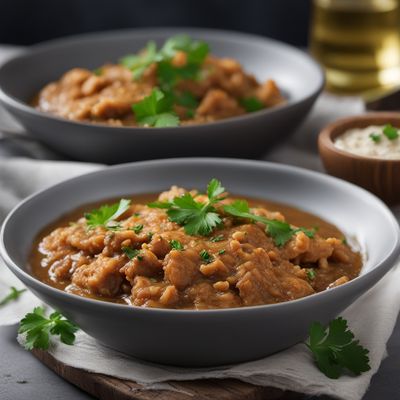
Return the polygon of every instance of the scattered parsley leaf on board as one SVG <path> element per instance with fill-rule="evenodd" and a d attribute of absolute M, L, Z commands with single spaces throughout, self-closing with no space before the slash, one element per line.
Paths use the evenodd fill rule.
<path fill-rule="evenodd" d="M 143 126 L 162 127 L 173 127 L 179 125 L 179 118 L 173 111 L 172 107 L 173 105 L 170 99 L 162 91 L 157 88 L 154 88 L 149 96 L 147 96 L 141 101 L 133 105 L 132 108 L 138 123 Z"/>
<path fill-rule="evenodd" d="M 122 199 L 117 203 L 110 205 L 104 205 L 97 209 L 95 209 L 88 213 L 84 214 L 89 229 L 93 229 L 100 226 L 104 227 L 108 229 L 117 229 L 119 225 L 115 220 L 125 212 L 127 211 L 130 205 L 131 201 L 126 199 Z"/>
<path fill-rule="evenodd" d="M 399 136 L 398 130 L 390 124 L 388 124 L 384 126 L 383 130 L 383 134 L 390 140 L 394 140 L 398 138 Z"/>
<path fill-rule="evenodd" d="M 245 112 L 255 112 L 261 110 L 266 107 L 264 105 L 258 98 L 254 97 L 247 97 L 249 98 L 244 98 L 240 100 L 240 103 L 242 107 L 247 111 Z"/>
<path fill-rule="evenodd" d="M 347 321 L 340 317 L 330 322 L 329 326 L 326 330 L 319 322 L 315 322 L 311 325 L 309 333 L 309 339 L 306 344 L 313 354 L 315 362 L 320 370 L 328 377 L 332 379 L 338 379 L 343 373 L 345 369 L 357 375 L 370 370 L 369 359 L 368 355 L 369 351 L 360 345 L 358 340 L 354 340 L 354 334 L 348 329 Z"/>
<path fill-rule="evenodd" d="M 23 289 L 19 290 L 12 286 L 11 288 L 10 286 L 10 291 L 8 295 L 7 295 L 2 299 L 0 301 L 0 306 L 1 306 L 5 305 L 11 301 L 18 299 L 21 295 L 23 293 L 28 289 Z"/>
<path fill-rule="evenodd" d="M 21 320 L 18 332 L 26 334 L 25 349 L 30 350 L 35 348 L 44 350 L 48 349 L 50 341 L 50 335 L 59 335 L 62 342 L 69 345 L 73 344 L 75 340 L 75 333 L 79 328 L 74 324 L 65 318 L 58 312 L 53 312 L 47 319 L 43 307 L 37 307 L 30 313 L 26 314 L 24 318 Z"/>
<path fill-rule="evenodd" d="M 184 247 L 180 241 L 176 240 L 172 240 L 168 243 L 170 243 L 171 248 L 175 250 L 181 251 L 185 248 Z"/>
<path fill-rule="evenodd" d="M 266 233 L 270 235 L 274 240 L 275 244 L 278 246 L 282 246 L 291 239 L 294 234 L 301 231 L 311 238 L 315 235 L 315 231 L 311 229 L 299 228 L 292 228 L 291 225 L 283 221 L 268 219 L 262 216 L 258 216 L 251 213 L 247 201 L 243 200 L 235 200 L 232 204 L 224 206 L 224 211 L 228 214 L 240 218 L 248 219 L 252 221 L 260 222 L 266 225 Z"/>
<path fill-rule="evenodd" d="M 369 136 L 372 141 L 376 143 L 379 143 L 381 140 L 381 135 L 378 133 L 371 133 Z"/>
<path fill-rule="evenodd" d="M 221 224 L 222 219 L 213 205 L 224 198 L 220 196 L 225 190 L 217 179 L 212 179 L 209 183 L 207 189 L 208 201 L 204 203 L 198 202 L 190 193 L 186 193 L 182 196 L 176 197 L 171 201 L 165 202 L 156 201 L 148 204 L 148 207 L 166 209 L 168 217 L 171 221 L 183 226 L 187 234 L 192 235 L 199 235 L 206 236 L 210 234 L 214 228 Z"/>

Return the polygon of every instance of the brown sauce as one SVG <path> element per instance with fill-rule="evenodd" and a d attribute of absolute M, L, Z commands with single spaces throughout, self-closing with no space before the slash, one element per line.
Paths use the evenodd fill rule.
<path fill-rule="evenodd" d="M 101 300 L 146 307 L 197 309 L 237 307 L 276 303 L 300 298 L 345 283 L 359 275 L 362 264 L 360 254 L 352 250 L 345 242 L 343 233 L 335 226 L 314 215 L 283 204 L 256 199 L 248 199 L 250 206 L 262 215 L 272 219 L 283 218 L 292 225 L 319 229 L 312 239 L 299 232 L 282 247 L 277 246 L 261 224 L 225 217 L 223 226 L 217 229 L 208 237 L 187 235 L 182 227 L 168 220 L 165 210 L 148 208 L 144 205 L 158 197 L 153 194 L 132 196 L 131 208 L 118 219 L 123 229 L 113 232 L 101 227 L 88 231 L 83 214 L 109 201 L 84 206 L 62 217 L 44 229 L 37 237 L 33 246 L 29 264 L 32 274 L 46 284 L 78 295 Z M 140 251 L 140 256 L 129 259 L 123 250 L 124 246 Z M 178 188 L 171 188 L 171 191 L 161 194 L 162 198 L 176 196 Z M 173 239 L 183 245 L 183 251 L 170 248 Z M 207 262 L 199 255 L 204 250 L 211 256 Z M 144 225 L 140 232 L 136 233 L 131 228 Z M 218 236 L 223 239 L 214 242 L 209 239 Z"/>

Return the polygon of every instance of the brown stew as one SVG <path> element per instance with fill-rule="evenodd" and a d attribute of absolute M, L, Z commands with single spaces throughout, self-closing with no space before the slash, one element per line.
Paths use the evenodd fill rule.
<path fill-rule="evenodd" d="M 62 217 L 38 235 L 30 259 L 30 267 L 34 276 L 49 285 L 81 296 L 138 306 L 183 309 L 205 309 L 250 306 L 277 303 L 296 299 L 340 285 L 358 276 L 362 265 L 361 256 L 347 245 L 343 235 L 335 226 L 314 215 L 285 205 L 257 199 L 248 199 L 252 212 L 274 220 L 287 221 L 294 226 L 319 227 L 312 238 L 300 231 L 282 246 L 277 246 L 261 222 L 254 223 L 223 214 L 223 223 L 208 236 L 187 235 L 182 226 L 170 221 L 164 209 L 149 208 L 145 204 L 156 199 L 156 194 L 134 196 L 128 210 L 118 218 L 118 229 L 110 230 L 100 226 L 89 230 L 83 213 L 99 205 L 86 206 Z M 159 200 L 170 200 L 184 192 L 182 188 L 172 187 L 170 191 L 160 193 Z M 233 199 L 227 198 L 221 204 L 229 204 Z M 200 202 L 203 195 L 195 195 Z"/>
<path fill-rule="evenodd" d="M 246 73 L 238 61 L 230 58 L 219 58 L 206 53 L 208 48 L 204 42 L 192 41 L 188 38 L 187 49 L 176 44 L 183 37 L 172 37 L 167 43 L 170 49 L 174 45 L 178 47 L 168 57 L 164 56 L 163 61 L 145 62 L 154 49 L 148 47 L 137 55 L 125 57 L 120 64 L 107 64 L 93 71 L 82 68 L 75 68 L 68 71 L 58 80 L 47 84 L 36 96 L 33 105 L 38 109 L 70 120 L 119 126 L 130 126 L 159 127 L 205 123 L 241 115 L 280 104 L 285 101 L 274 81 L 258 82 L 253 75 Z M 159 104 L 158 116 L 150 113 L 147 118 L 140 119 L 133 107 L 152 94 L 155 88 L 160 89 L 172 101 L 170 106 Z M 195 45 L 206 46 L 203 56 L 193 61 L 193 49 Z M 145 65 L 139 69 L 140 61 Z"/>

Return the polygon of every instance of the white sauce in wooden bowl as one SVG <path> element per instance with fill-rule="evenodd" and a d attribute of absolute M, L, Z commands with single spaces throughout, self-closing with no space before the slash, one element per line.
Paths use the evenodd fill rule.
<path fill-rule="evenodd" d="M 400 131 L 390 125 L 378 126 L 372 125 L 364 128 L 357 128 L 351 129 L 338 136 L 334 142 L 335 147 L 339 149 L 356 155 L 374 158 L 400 160 Z"/>

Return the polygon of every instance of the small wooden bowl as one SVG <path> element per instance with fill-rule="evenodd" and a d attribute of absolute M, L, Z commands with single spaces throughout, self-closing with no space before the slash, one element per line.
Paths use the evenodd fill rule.
<path fill-rule="evenodd" d="M 319 135 L 318 143 L 320 156 L 325 168 L 328 173 L 356 184 L 366 189 L 375 194 L 388 204 L 392 205 L 400 203 L 400 160 L 389 160 L 366 157 L 353 154 L 339 149 L 334 146 L 334 140 L 346 131 L 355 128 L 363 128 L 372 125 L 384 125 L 389 123 L 400 129 L 400 113 L 394 113 L 381 112 L 377 113 L 370 113 L 338 120 L 330 124 L 323 129 Z"/>

